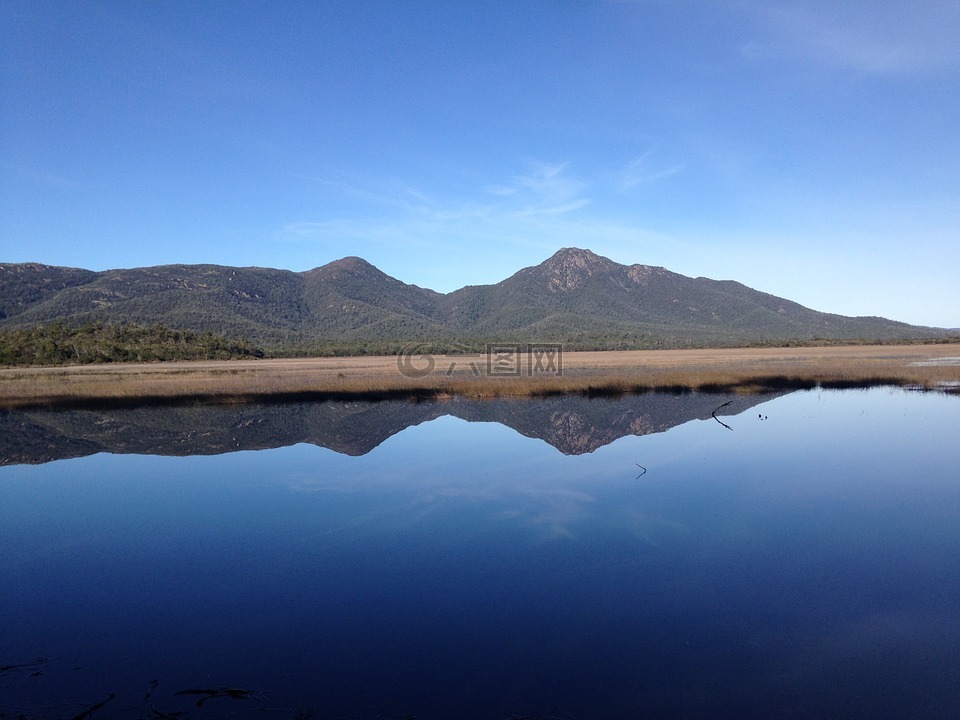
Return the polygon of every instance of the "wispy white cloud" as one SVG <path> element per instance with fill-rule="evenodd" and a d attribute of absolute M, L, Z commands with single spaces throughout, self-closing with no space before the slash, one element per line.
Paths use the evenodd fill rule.
<path fill-rule="evenodd" d="M 400 227 L 419 230 L 447 228 L 468 224 L 478 227 L 495 227 L 541 216 L 548 217 L 566 215 L 582 208 L 591 202 L 583 193 L 587 185 L 573 176 L 564 163 L 534 163 L 525 173 L 512 176 L 507 181 L 486 184 L 470 197 L 436 197 L 408 184 L 370 189 L 357 184 L 299 173 L 298 178 L 316 183 L 368 206 L 361 217 L 319 220 L 302 219 L 285 223 L 281 229 L 282 234 L 299 237 L 320 235 L 332 231 L 349 233 L 350 227 L 365 227 L 368 233 L 375 228 Z"/>
<path fill-rule="evenodd" d="M 587 198 L 581 198 L 565 203 L 535 206 L 531 206 L 515 212 L 517 216 L 546 215 L 562 215 L 577 210 L 586 206 L 591 201 Z"/>
<path fill-rule="evenodd" d="M 680 163 L 668 166 L 658 166 L 653 162 L 653 151 L 648 151 L 629 162 L 621 171 L 619 175 L 619 189 L 625 193 L 638 187 L 655 183 L 680 172 L 684 169 L 684 165 Z"/>
<path fill-rule="evenodd" d="M 382 184 L 378 187 L 357 180 L 341 179 L 299 172 L 291 173 L 291 177 L 304 181 L 353 201 L 384 210 L 408 212 L 414 214 L 423 211 L 432 204 L 431 198 L 420 190 L 408 184 Z"/>
<path fill-rule="evenodd" d="M 867 74 L 897 75 L 946 69 L 960 70 L 960 5 L 953 0 L 941 1 L 933 0 L 919 4 L 892 2 L 858 3 L 761 3 L 748 5 L 748 13 L 767 33 L 768 38 L 750 43 L 742 48 L 747 56 L 758 58 L 780 57 L 787 55 L 815 64 L 839 66 Z"/>
<path fill-rule="evenodd" d="M 541 163 L 532 163 L 527 172 L 513 177 L 507 182 L 488 185 L 485 189 L 488 194 L 502 200 L 501 211 L 514 213 L 519 216 L 546 215 L 557 215 L 572 212 L 589 204 L 590 199 L 582 195 L 587 186 L 571 174 L 566 163 Z"/>

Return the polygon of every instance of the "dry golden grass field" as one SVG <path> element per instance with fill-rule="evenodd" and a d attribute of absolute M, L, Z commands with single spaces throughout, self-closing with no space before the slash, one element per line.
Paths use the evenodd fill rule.
<path fill-rule="evenodd" d="M 0 407 L 75 405 L 90 402 L 118 404 L 185 401 L 238 402 L 295 397 L 447 397 L 460 394 L 475 397 L 532 396 L 571 392 L 595 394 L 671 390 L 758 392 L 767 389 L 893 385 L 957 391 L 960 380 L 960 346 L 954 344 L 640 351 L 570 352 L 562 354 L 562 373 L 529 373 L 526 355 L 519 355 L 519 375 L 491 375 L 487 356 L 434 356 L 432 370 L 418 378 L 402 374 L 396 356 L 299 359 L 248 360 L 0 369 Z M 412 368 L 426 368 L 428 358 L 412 357 Z"/>

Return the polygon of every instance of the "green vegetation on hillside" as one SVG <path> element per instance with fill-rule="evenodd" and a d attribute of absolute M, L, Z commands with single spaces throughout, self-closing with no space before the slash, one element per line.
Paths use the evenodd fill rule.
<path fill-rule="evenodd" d="M 23 361 L 17 351 L 0 362 L 71 362 L 179 358 L 187 347 L 199 357 L 244 356 L 252 349 L 242 344 L 234 353 L 227 338 L 241 338 L 273 357 L 348 355 L 389 355 L 409 351 L 410 343 L 424 343 L 423 353 L 483 352 L 486 343 L 562 343 L 567 350 L 614 350 L 795 345 L 800 344 L 949 341 L 957 332 L 936 328 L 918 327 L 877 317 L 850 317 L 820 312 L 733 282 L 686 277 L 659 267 L 619 264 L 586 250 L 564 248 L 539 265 L 523 269 L 494 285 L 469 286 L 444 294 L 398 281 L 359 258 L 345 258 L 306 272 L 207 265 L 175 265 L 97 272 L 32 264 L 0 264 L 0 332 L 23 332 L 14 343 L 40 346 Z M 153 327 L 157 321 L 195 335 L 174 340 L 107 337 L 92 346 L 88 361 L 57 329 L 56 348 L 30 338 L 35 328 L 77 327 Z M 151 345 L 168 348 L 159 353 Z"/>
<path fill-rule="evenodd" d="M 138 362 L 263 357 L 263 351 L 244 340 L 234 340 L 208 332 L 204 333 L 171 329 L 159 324 L 146 327 L 124 323 L 116 324 L 91 323 L 78 327 L 70 327 L 62 322 L 28 328 L 0 331 L 0 365 L 59 365 L 122 362 Z"/>

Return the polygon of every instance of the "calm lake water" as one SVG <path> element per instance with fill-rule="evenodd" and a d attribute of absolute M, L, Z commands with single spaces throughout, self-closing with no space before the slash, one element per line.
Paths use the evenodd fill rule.
<path fill-rule="evenodd" d="M 800 392 L 753 398 L 701 395 L 479 403 L 363 403 L 3 414 L 0 422 L 0 718 L 417 718 L 425 720 L 535 718 L 958 718 L 960 710 L 960 397 L 877 388 L 869 391 Z"/>

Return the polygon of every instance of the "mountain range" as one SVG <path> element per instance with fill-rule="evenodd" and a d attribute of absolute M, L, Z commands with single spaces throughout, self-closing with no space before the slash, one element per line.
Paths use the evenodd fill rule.
<path fill-rule="evenodd" d="M 347 346 L 369 350 L 391 343 L 430 340 L 450 343 L 484 340 L 570 343 L 572 347 L 619 348 L 714 346 L 812 341 L 899 340 L 938 338 L 956 334 L 944 329 L 914 326 L 878 317 L 852 317 L 820 312 L 732 281 L 687 277 L 657 266 L 620 264 L 585 249 L 563 248 L 539 265 L 524 268 L 497 284 L 469 286 L 444 294 L 394 279 L 359 257 L 347 257 L 303 273 L 266 268 L 207 265 L 170 265 L 99 272 L 31 263 L 0 265 L 0 330 L 62 322 L 71 326 L 94 322 L 150 325 L 158 322 L 175 329 L 217 333 L 268 346 L 312 348 Z"/>

